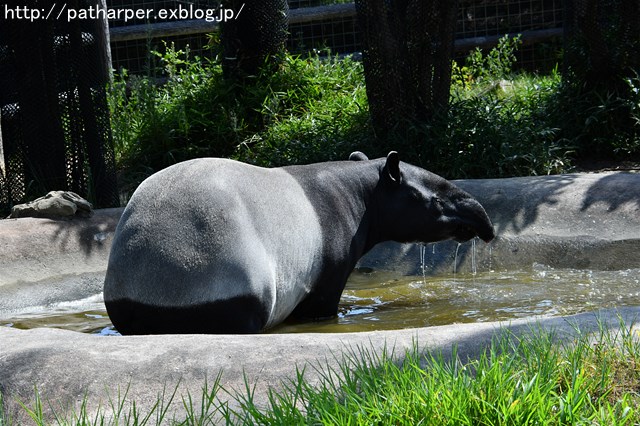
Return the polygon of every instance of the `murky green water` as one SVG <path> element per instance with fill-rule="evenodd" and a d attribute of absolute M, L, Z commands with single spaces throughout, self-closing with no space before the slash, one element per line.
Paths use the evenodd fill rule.
<path fill-rule="evenodd" d="M 343 294 L 338 317 L 324 321 L 308 323 L 286 323 L 270 330 L 274 333 L 307 332 L 342 332 L 408 328 L 458 323 L 503 320 L 541 315 L 565 315 L 603 308 L 640 305 L 640 270 L 611 271 L 555 270 L 535 265 L 530 271 L 507 272 L 485 272 L 474 275 L 461 274 L 433 277 L 401 277 L 384 272 L 354 273 Z M 0 325 L 8 325 L 19 328 L 56 327 L 97 334 L 115 334 L 100 298 L 80 303 L 71 303 L 20 315 L 8 320 L 0 320 Z"/>

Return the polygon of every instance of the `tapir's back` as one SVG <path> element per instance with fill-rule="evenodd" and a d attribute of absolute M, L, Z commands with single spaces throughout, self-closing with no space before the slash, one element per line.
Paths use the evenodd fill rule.
<path fill-rule="evenodd" d="M 129 300 L 159 306 L 189 306 L 257 294 L 266 305 L 270 321 L 275 314 L 282 321 L 276 301 L 303 297 L 304 287 L 301 292 L 295 288 L 302 276 L 311 274 L 316 263 L 312 253 L 318 252 L 321 236 L 312 206 L 306 201 L 304 192 L 290 175 L 280 169 L 264 169 L 229 160 L 208 158 L 188 161 L 170 167 L 146 179 L 135 192 L 124 212 L 115 234 L 105 281 L 104 295 L 107 308 L 112 301 Z M 281 267 L 283 257 L 296 261 L 294 270 Z"/>

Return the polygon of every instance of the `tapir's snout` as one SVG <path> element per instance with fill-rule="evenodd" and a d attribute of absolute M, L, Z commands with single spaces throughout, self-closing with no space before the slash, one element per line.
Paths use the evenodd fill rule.
<path fill-rule="evenodd" d="M 457 218 L 459 223 L 454 235 L 455 240 L 461 242 L 467 241 L 477 236 L 487 243 L 494 239 L 495 233 L 493 225 L 485 210 L 479 202 L 470 197 L 457 204 Z"/>

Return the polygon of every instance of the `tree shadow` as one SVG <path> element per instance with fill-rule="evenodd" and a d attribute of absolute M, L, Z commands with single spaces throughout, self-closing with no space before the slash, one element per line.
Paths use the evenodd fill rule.
<path fill-rule="evenodd" d="M 560 198 L 564 196 L 571 196 L 570 186 L 578 179 L 579 175 L 552 175 L 538 177 L 473 180 L 456 182 L 459 186 L 475 197 L 484 207 L 494 224 L 496 235 L 500 235 L 508 232 L 519 234 L 536 222 L 542 209 L 555 206 L 559 203 Z"/>
<path fill-rule="evenodd" d="M 120 218 L 122 212 L 122 208 L 109 208 L 95 211 L 94 215 L 88 218 L 76 218 L 65 220 L 52 220 L 45 225 L 55 229 L 50 234 L 50 242 L 56 245 L 64 252 L 71 252 L 75 251 L 75 247 L 79 247 L 80 250 L 87 258 L 98 252 L 110 249 L 110 241 Z"/>
<path fill-rule="evenodd" d="M 640 216 L 640 174 L 634 173 L 619 172 L 614 174 L 610 174 L 602 177 L 589 188 L 586 193 L 580 211 L 585 211 L 594 206 L 601 203 L 605 206 L 608 212 L 613 212 L 628 205 L 629 210 L 635 210 Z"/>
<path fill-rule="evenodd" d="M 475 255 L 478 260 L 491 255 L 491 244 L 500 244 L 500 240 L 525 235 L 533 238 L 537 235 L 555 235 L 556 231 L 566 236 L 564 225 L 588 235 L 596 227 L 601 233 L 600 237 L 606 238 L 608 234 L 606 227 L 610 227 L 613 236 L 627 232 L 623 228 L 625 223 L 640 223 L 640 174 L 620 172 L 601 174 L 574 174 L 519 178 L 465 180 L 453 182 L 473 196 L 482 204 L 494 224 L 497 239 L 486 246 L 480 241 L 475 247 L 471 241 L 460 245 L 452 241 L 441 242 L 427 248 L 426 263 L 427 273 L 436 274 L 448 271 L 461 271 L 460 266 L 473 264 L 468 257 Z M 418 259 L 418 248 L 404 251 Z M 417 266 L 411 273 L 417 274 Z"/>

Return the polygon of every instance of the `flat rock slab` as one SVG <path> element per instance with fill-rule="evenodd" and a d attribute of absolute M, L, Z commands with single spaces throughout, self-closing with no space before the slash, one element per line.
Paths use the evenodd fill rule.
<path fill-rule="evenodd" d="M 26 204 L 21 204 L 13 206 L 10 218 L 17 218 L 30 217 L 51 218 L 70 217 L 76 215 L 86 217 L 91 216 L 93 208 L 91 204 L 74 192 L 68 191 L 51 191 L 46 195 Z"/>
<path fill-rule="evenodd" d="M 25 218 L 0 220 L 0 318 L 8 316 L 13 312 L 37 306 L 43 306 L 64 301 L 78 300 L 101 292 L 113 235 L 122 212 L 121 208 L 96 210 L 93 217 L 66 219 Z"/>
<path fill-rule="evenodd" d="M 52 407 L 77 408 L 85 397 L 90 410 L 109 407 L 109 398 L 115 398 L 129 386 L 128 398 L 135 400 L 138 408 L 150 409 L 162 392 L 178 387 L 180 395 L 200 396 L 205 379 L 211 383 L 221 371 L 224 389 L 242 391 L 245 377 L 255 386 L 255 399 L 264 404 L 266 388 L 295 375 L 295 366 L 317 366 L 319 362 L 334 366 L 344 350 L 360 345 L 380 352 L 384 346 L 395 346 L 399 354 L 416 340 L 430 349 L 450 353 L 453 344 L 457 344 L 461 355 L 473 357 L 484 350 L 500 326 L 507 326 L 515 332 L 525 332 L 532 320 L 521 320 L 506 324 L 482 323 L 406 330 L 363 333 L 238 336 L 155 336 L 115 337 L 93 336 L 61 330 L 41 329 L 26 331 L 0 327 L 0 390 L 3 394 L 6 412 L 12 416 L 15 424 L 29 423 L 18 401 L 33 407 L 35 385 Z M 494 222 L 498 236 L 491 244 L 477 243 L 475 261 L 478 270 L 526 269 L 536 262 L 553 267 L 607 269 L 640 268 L 640 173 L 601 173 L 456 182 L 481 201 Z M 87 297 L 100 292 L 112 237 L 122 209 L 97 210 L 92 218 L 65 220 L 35 219 L 0 220 L 0 318 L 31 307 Z M 420 246 L 390 243 L 378 246 L 359 263 L 361 267 L 396 271 L 403 274 L 420 272 Z M 449 242 L 427 247 L 427 273 L 450 272 L 454 266 L 460 271 L 471 270 L 472 242 L 461 246 Z M 574 329 L 568 324 L 575 321 L 585 331 L 598 329 L 593 313 L 566 318 L 541 318 L 536 321 L 546 328 L 554 328 L 569 338 Z M 615 328 L 619 322 L 614 312 L 604 310 L 605 323 Z M 636 319 L 639 309 L 627 308 L 620 312 L 628 322 Z M 315 368 L 305 368 L 306 375 L 313 383 L 319 376 Z M 181 404 L 179 400 L 174 409 L 179 416 Z"/>
<path fill-rule="evenodd" d="M 0 327 L 0 388 L 3 394 L 5 412 L 10 415 L 15 424 L 29 424 L 27 412 L 20 406 L 35 407 L 34 386 L 38 391 L 48 418 L 53 418 L 52 409 L 60 415 L 80 412 L 80 406 L 85 403 L 90 419 L 100 412 L 108 417 L 114 416 L 110 405 L 126 392 L 125 414 L 133 401 L 142 416 L 149 412 L 163 393 L 165 405 L 170 394 L 177 389 L 176 396 L 168 411 L 168 418 L 184 418 L 183 398 L 190 396 L 199 408 L 203 386 L 214 383 L 219 373 L 224 391 L 217 394 L 219 402 L 227 402 L 231 408 L 238 409 L 236 393 L 246 396 L 245 384 L 254 389 L 254 400 L 260 406 L 267 405 L 267 389 L 280 389 L 282 384 L 296 378 L 296 368 L 303 371 L 310 384 L 318 384 L 322 371 L 337 370 L 343 353 L 358 353 L 359 348 L 378 355 L 392 351 L 399 358 L 415 343 L 426 352 L 441 353 L 447 360 L 456 344 L 458 357 L 463 361 L 476 358 L 489 346 L 492 338 L 506 329 L 517 335 L 543 330 L 552 330 L 559 340 L 574 339 L 577 325 L 582 333 L 597 332 L 602 324 L 614 332 L 621 319 L 630 325 L 640 314 L 639 308 L 626 308 L 619 311 L 604 311 L 573 316 L 519 320 L 508 323 L 478 323 L 393 331 L 333 334 L 245 335 L 185 335 L 106 337 L 53 329 L 16 330 Z"/>

